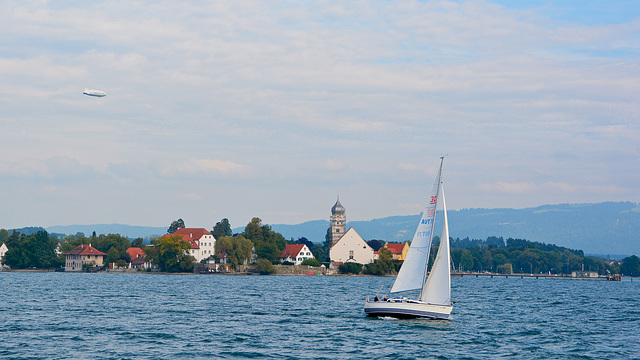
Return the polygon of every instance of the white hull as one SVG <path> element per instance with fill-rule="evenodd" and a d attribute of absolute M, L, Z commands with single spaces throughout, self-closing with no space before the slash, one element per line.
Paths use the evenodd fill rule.
<path fill-rule="evenodd" d="M 414 300 L 398 299 L 390 299 L 389 301 L 371 302 L 365 303 L 364 312 L 370 316 L 386 316 L 398 318 L 415 318 L 420 317 L 438 319 L 448 319 L 454 306 L 428 304 Z"/>

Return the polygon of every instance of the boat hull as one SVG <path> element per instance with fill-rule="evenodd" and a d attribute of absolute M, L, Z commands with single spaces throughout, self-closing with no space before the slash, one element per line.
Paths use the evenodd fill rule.
<path fill-rule="evenodd" d="M 425 303 L 417 301 L 395 300 L 388 300 L 390 301 L 372 302 L 365 303 L 364 311 L 369 316 L 385 316 L 397 318 L 421 318 L 444 319 L 449 319 L 453 307 L 446 305 L 437 305 Z"/>

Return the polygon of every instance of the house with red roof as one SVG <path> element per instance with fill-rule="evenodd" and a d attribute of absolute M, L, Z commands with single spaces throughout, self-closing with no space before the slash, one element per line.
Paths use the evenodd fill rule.
<path fill-rule="evenodd" d="M 384 246 L 387 250 L 391 252 L 393 261 L 394 260 L 400 260 L 404 261 L 406 257 L 406 255 L 409 249 L 409 244 L 408 242 L 402 243 L 391 243 L 387 242 Z"/>
<path fill-rule="evenodd" d="M 215 254 L 215 245 L 216 239 L 211 233 L 204 228 L 179 228 L 175 233 L 163 235 L 167 237 L 174 235 L 180 235 L 182 241 L 187 241 L 192 246 L 189 254 L 195 258 L 197 263 L 201 261 L 201 260 L 206 259 Z"/>
<path fill-rule="evenodd" d="M 138 247 L 131 247 L 125 251 L 130 255 L 130 259 L 129 268 L 132 269 L 147 269 L 151 267 L 150 263 L 145 260 L 146 255 L 142 249 Z"/>
<path fill-rule="evenodd" d="M 64 253 L 66 261 L 65 262 L 65 271 L 82 271 L 83 266 L 85 264 L 98 267 L 103 266 L 104 258 L 108 255 L 96 249 L 90 245 L 80 245 L 68 252 Z"/>
<path fill-rule="evenodd" d="M 288 244 L 283 251 L 280 256 L 280 262 L 290 262 L 296 265 L 300 265 L 305 259 L 313 259 L 315 258 L 307 246 L 303 244 Z"/>

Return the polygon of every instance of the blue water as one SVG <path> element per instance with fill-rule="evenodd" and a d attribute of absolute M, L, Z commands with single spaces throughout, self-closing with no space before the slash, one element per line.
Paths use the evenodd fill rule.
<path fill-rule="evenodd" d="M 403 320 L 368 318 L 363 313 L 363 300 L 384 285 L 387 290 L 395 279 L 375 277 L 263 276 L 37 273 L 0 273 L 0 359 L 230 359 L 241 358 L 308 359 L 388 358 L 393 359 L 619 359 L 640 358 L 640 281 L 608 282 L 604 281 L 466 277 L 452 279 L 452 292 L 456 303 L 451 321 L 417 319 Z"/>

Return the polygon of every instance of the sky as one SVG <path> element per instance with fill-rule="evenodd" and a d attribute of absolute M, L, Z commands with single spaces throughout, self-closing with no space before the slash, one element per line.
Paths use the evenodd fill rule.
<path fill-rule="evenodd" d="M 210 228 L 224 217 L 236 228 L 259 216 L 265 224 L 293 224 L 328 218 L 339 193 L 348 221 L 418 213 L 424 208 L 442 155 L 446 155 L 443 173 L 448 209 L 485 208 L 525 208 L 548 204 L 623 201 L 640 202 L 640 5 L 635 1 L 241 1 L 0 1 L 0 228 L 111 223 L 164 227 L 181 217 L 187 226 Z M 107 91 L 104 99 L 82 95 L 85 88 Z"/>

